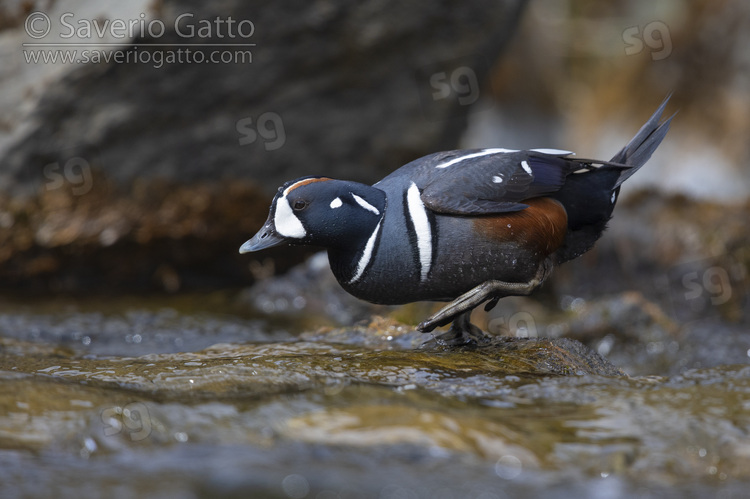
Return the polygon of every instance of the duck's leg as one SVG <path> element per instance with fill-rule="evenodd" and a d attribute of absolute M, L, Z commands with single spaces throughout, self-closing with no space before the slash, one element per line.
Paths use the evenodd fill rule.
<path fill-rule="evenodd" d="M 451 329 L 451 332 L 456 326 L 460 328 L 467 323 L 473 328 L 469 322 L 470 311 L 485 301 L 499 297 L 528 295 L 535 289 L 542 284 L 551 271 L 552 266 L 550 260 L 546 260 L 540 266 L 534 278 L 524 283 L 512 283 L 496 280 L 487 281 L 460 296 L 418 325 L 418 330 L 422 332 L 429 332 L 454 320 L 454 325 Z"/>

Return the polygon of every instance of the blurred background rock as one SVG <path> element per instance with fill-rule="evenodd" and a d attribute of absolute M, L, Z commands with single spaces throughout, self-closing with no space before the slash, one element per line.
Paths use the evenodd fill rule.
<path fill-rule="evenodd" d="M 408 3 L 380 0 L 367 2 L 184 2 L 14 2 L 3 4 L 2 133 L 0 140 L 0 181 L 2 185 L 0 279 L 6 289 L 61 292 L 122 291 L 161 289 L 168 291 L 242 285 L 252 281 L 247 258 L 239 258 L 236 247 L 264 221 L 272 193 L 282 182 L 302 175 L 319 174 L 371 182 L 412 159 L 434 150 L 457 147 L 470 107 L 457 105 L 454 99 L 431 100 L 429 80 L 433 72 L 451 70 L 456 57 L 471 68 L 475 93 L 515 30 L 524 2 L 471 1 L 458 4 Z M 83 59 L 85 51 L 110 50 L 105 43 L 124 43 L 115 49 L 147 63 L 33 64 L 25 59 L 79 49 L 76 56 Z M 119 31 L 103 37 L 80 32 L 96 18 L 101 28 L 107 20 L 135 20 L 135 39 L 119 38 Z M 211 47 L 192 47 L 194 64 L 161 62 L 175 47 L 148 47 L 152 44 L 215 44 Z M 205 63 L 217 49 L 230 63 Z M 38 28 L 42 35 L 48 23 L 51 31 L 37 40 L 26 31 Z M 21 46 L 29 42 L 59 44 L 50 48 Z M 215 46 L 226 42 L 254 44 L 250 47 Z M 210 23 L 216 18 L 236 20 L 236 25 Z M 283 250 L 275 254 L 277 261 L 290 262 Z M 64 46 L 74 42 L 91 44 L 87 47 Z"/>
<path fill-rule="evenodd" d="M 748 217 L 750 177 L 750 5 L 739 1 L 615 1 L 571 0 L 424 2 L 371 1 L 197 2 L 169 0 L 157 2 L 1 2 L 0 12 L 0 287 L 8 294 L 176 292 L 256 286 L 242 296 L 262 310 L 288 312 L 320 301 L 319 289 L 333 290 L 315 261 L 292 276 L 289 287 L 267 279 L 312 255 L 312 250 L 293 247 L 240 258 L 236 249 L 261 225 L 276 187 L 286 180 L 310 173 L 373 182 L 407 162 L 430 152 L 460 147 L 554 147 L 574 150 L 581 157 L 609 158 L 628 140 L 667 94 L 674 93 L 667 112 L 679 112 L 669 135 L 650 163 L 627 183 L 610 228 L 593 252 L 560 268 L 539 298 L 566 314 L 573 302 L 635 289 L 664 309 L 679 308 L 671 317 L 686 320 L 716 315 L 732 323 L 747 320 Z M 166 33 L 125 39 L 94 36 L 92 49 L 148 55 L 152 63 L 32 63 L 27 59 L 46 50 L 21 44 L 40 41 L 27 34 L 29 13 L 42 10 L 53 21 L 44 42 L 93 42 L 79 37 L 65 38 L 59 16 L 71 11 L 70 24 L 82 19 L 163 21 Z M 226 43 L 215 28 L 208 38 L 184 38 L 173 29 L 177 16 L 191 11 L 191 23 L 218 17 L 253 21 L 251 63 L 189 64 L 152 62 L 168 47 L 147 47 L 154 43 Z M 333 323 L 350 322 L 374 310 L 344 301 L 327 315 Z M 208 57 L 212 48 L 194 48 Z M 124 43 L 114 49 L 103 44 Z"/>

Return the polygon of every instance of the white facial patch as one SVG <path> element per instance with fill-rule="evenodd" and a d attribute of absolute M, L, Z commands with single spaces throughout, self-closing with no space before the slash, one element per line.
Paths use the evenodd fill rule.
<path fill-rule="evenodd" d="M 518 150 L 513 150 L 501 148 L 493 148 L 491 149 L 485 149 L 479 152 L 469 154 L 458 157 L 444 163 L 437 165 L 436 168 L 440 169 L 449 167 L 457 163 L 469 159 L 489 155 L 503 153 L 509 153 L 518 152 Z"/>
<path fill-rule="evenodd" d="M 433 249 L 432 244 L 432 233 L 431 228 L 424 204 L 422 202 L 419 189 L 415 183 L 412 183 L 407 192 L 407 206 L 409 215 L 413 224 L 417 242 L 420 267 L 420 278 L 423 282 L 429 273 L 431 267 L 432 253 Z"/>
<path fill-rule="evenodd" d="M 331 209 L 335 209 L 341 207 L 343 203 L 341 199 L 338 197 L 337 197 L 331 201 L 330 206 Z"/>
<path fill-rule="evenodd" d="M 527 161 L 522 161 L 521 164 L 522 167 L 527 174 L 532 175 L 532 171 Z"/>
<path fill-rule="evenodd" d="M 357 195 L 352 193 L 352 195 L 355 201 L 363 208 L 369 211 L 370 211 L 376 215 L 380 215 L 380 213 L 378 209 L 369 203 L 364 199 L 361 197 Z"/>
<path fill-rule="evenodd" d="M 498 184 L 503 182 L 503 180 L 502 176 L 493 176 L 492 178 L 492 182 L 494 183 L 498 183 Z"/>
<path fill-rule="evenodd" d="M 306 236 L 306 231 L 303 225 L 299 219 L 294 213 L 285 194 L 277 199 L 274 217 L 274 225 L 277 233 L 285 237 L 302 239 Z"/>

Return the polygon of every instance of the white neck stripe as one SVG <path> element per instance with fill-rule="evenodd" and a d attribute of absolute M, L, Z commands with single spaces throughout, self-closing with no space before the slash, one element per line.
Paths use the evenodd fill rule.
<path fill-rule="evenodd" d="M 375 229 L 369 238 L 364 248 L 362 256 L 358 262 L 355 274 L 349 282 L 350 285 L 358 281 L 362 276 L 370 261 L 371 260 L 378 234 L 382 218 L 378 223 Z"/>
<path fill-rule="evenodd" d="M 433 246 L 431 226 L 427 214 L 425 207 L 421 199 L 419 189 L 415 183 L 412 183 L 407 192 L 407 206 L 410 218 L 413 225 L 417 241 L 418 252 L 420 264 L 420 280 L 424 281 L 429 273 L 431 266 Z"/>
<path fill-rule="evenodd" d="M 379 210 L 364 199 L 356 194 L 352 193 L 352 195 L 355 201 L 363 208 L 369 211 L 370 211 L 376 215 L 380 215 L 380 214 Z"/>
<path fill-rule="evenodd" d="M 491 149 L 485 149 L 479 152 L 469 154 L 455 158 L 447 162 L 437 165 L 436 168 L 442 169 L 453 165 L 457 163 L 469 159 L 489 155 L 503 153 L 507 153 L 518 152 L 518 150 L 513 150 L 501 148 L 493 148 Z"/>

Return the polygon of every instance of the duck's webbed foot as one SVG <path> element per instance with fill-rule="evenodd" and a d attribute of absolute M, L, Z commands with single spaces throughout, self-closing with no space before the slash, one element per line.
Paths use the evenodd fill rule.
<path fill-rule="evenodd" d="M 479 328 L 470 322 L 471 310 L 470 310 L 458 316 L 454 319 L 450 329 L 446 332 L 435 337 L 437 343 L 449 346 L 474 345 L 489 343 L 491 337 Z"/>

